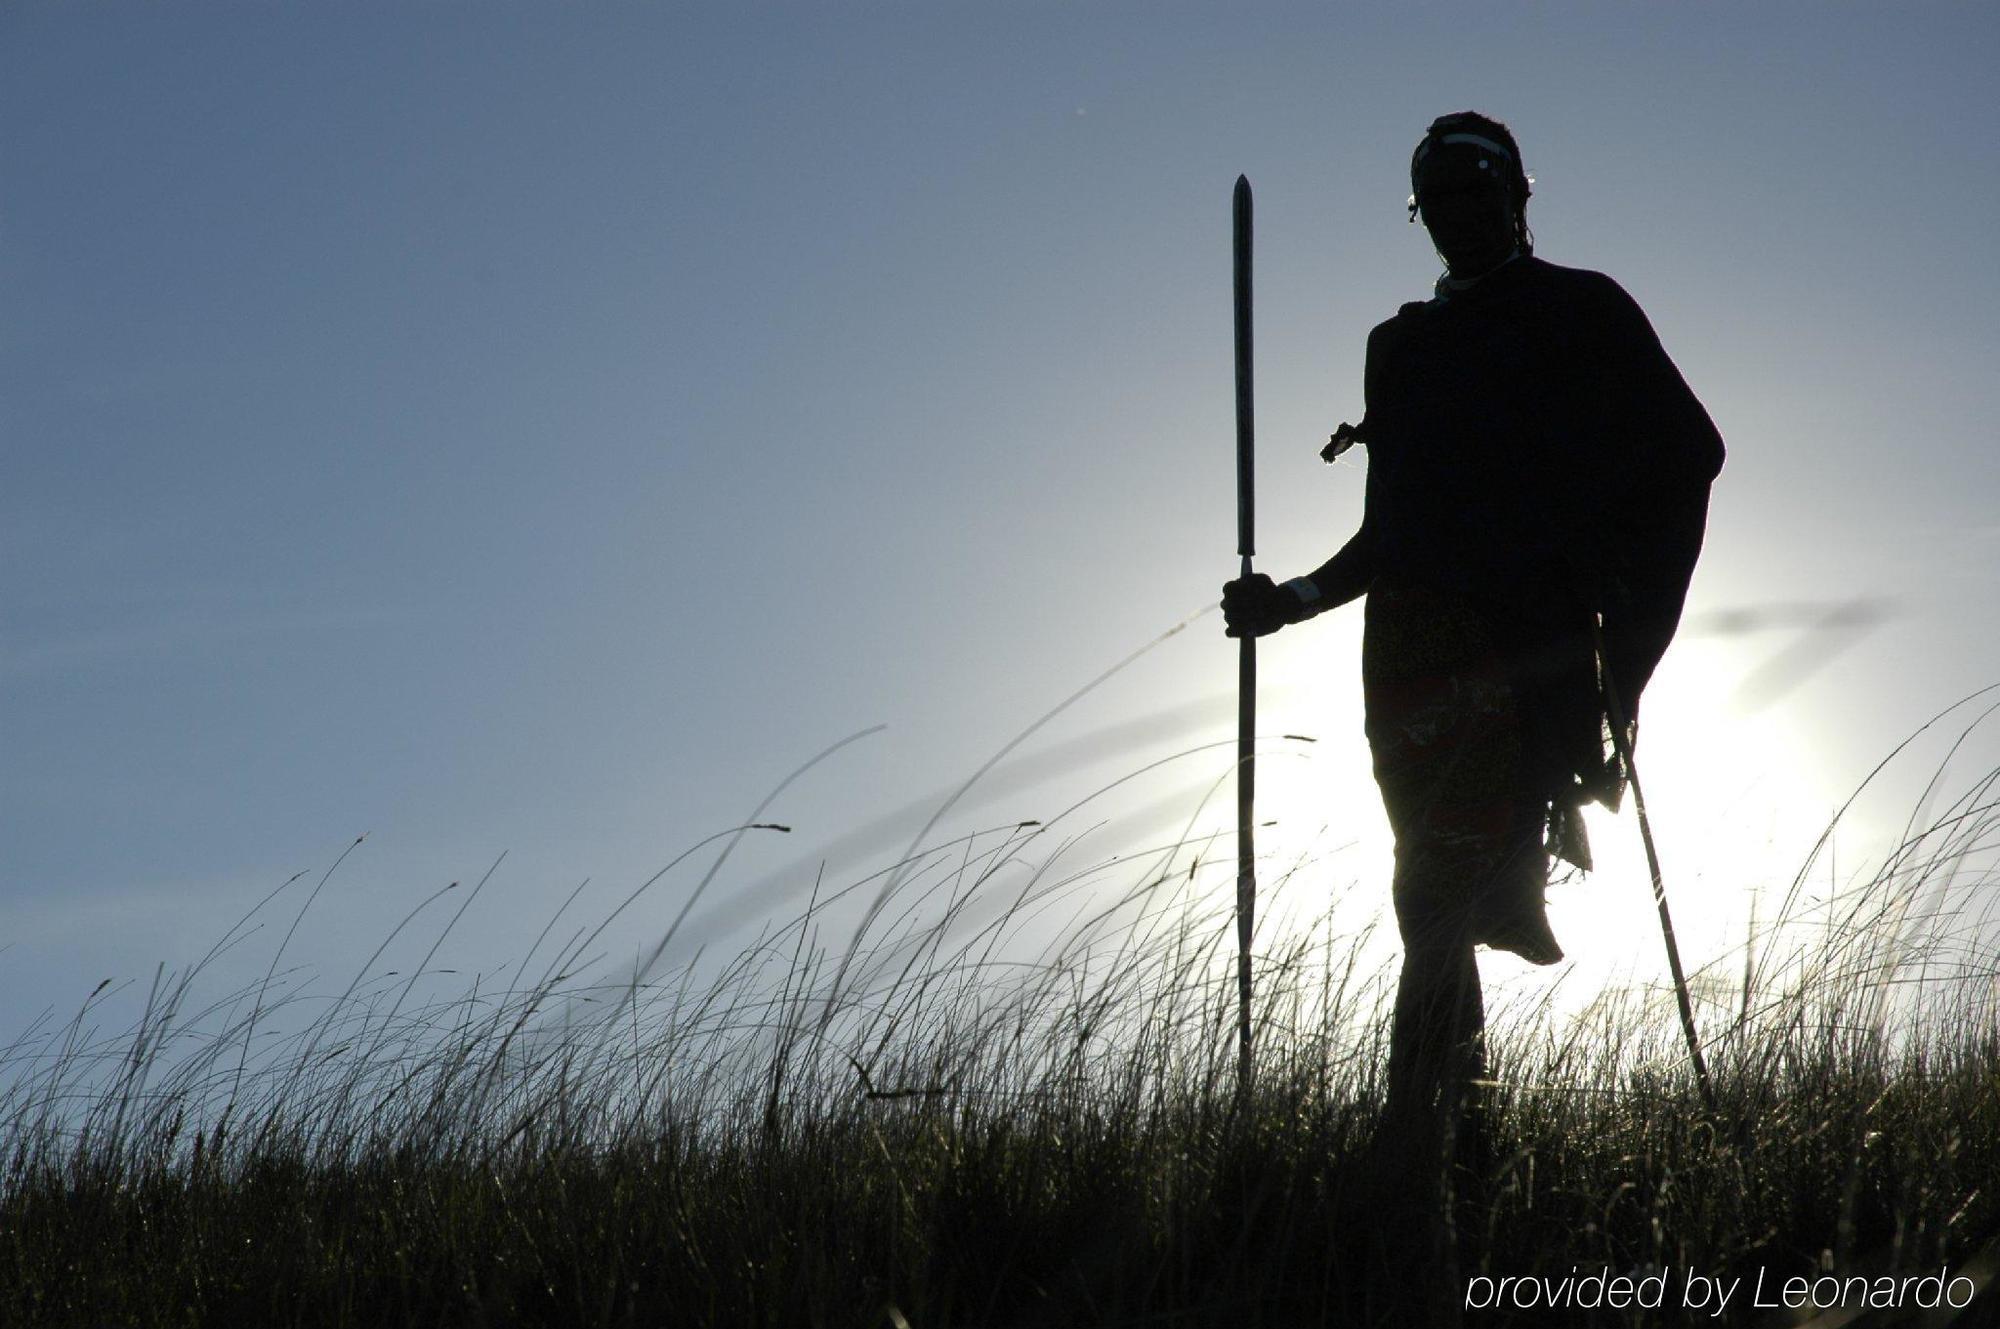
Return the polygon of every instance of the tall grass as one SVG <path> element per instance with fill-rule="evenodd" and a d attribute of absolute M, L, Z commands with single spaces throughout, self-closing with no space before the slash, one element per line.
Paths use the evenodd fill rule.
<path fill-rule="evenodd" d="M 1234 868 L 1208 841 L 1184 838 L 1112 860 L 1074 864 L 1082 813 L 966 834 L 838 887 L 814 880 L 805 911 L 717 965 L 607 978 L 595 947 L 616 916 L 552 945 L 572 895 L 503 984 L 436 997 L 420 979 L 477 884 L 410 973 L 379 971 L 380 948 L 338 998 L 321 1003 L 287 981 L 288 930 L 256 984 L 202 999 L 203 978 L 260 913 L 328 881 L 287 883 L 184 973 L 157 972 L 134 1025 L 100 1032 L 102 989 L 64 1026 L 34 1026 L 0 1056 L 0 1322 L 65 1324 L 1266 1325 L 1404 1323 L 1461 1298 L 1466 1279 L 1595 1272 L 1733 1277 L 1965 1271 L 1984 1287 L 2000 1230 L 2000 984 L 1988 928 L 1999 770 L 1924 818 L 1868 880 L 1817 903 L 1799 881 L 1741 949 L 1697 973 L 1720 1111 L 1702 1109 L 1670 1006 L 1635 991 L 1610 994 L 1573 1018 L 1521 1001 L 1495 1012 L 1488 1148 L 1451 1177 L 1448 1237 L 1457 1265 L 1398 1250 L 1383 1206 L 1402 1183 L 1377 1148 L 1389 975 L 1329 916 L 1260 951 L 1255 1089 L 1236 1092 L 1233 925 L 1213 880 Z M 1471 1323 L 1681 1323 L 1686 1311 L 1600 1310 L 1564 1318 L 1504 1308 L 1468 1312 Z M 1265 884 L 1272 896 L 1320 888 L 1302 864 Z M 1991 1322 L 1984 1301 L 1955 1319 L 1920 1322 Z M 1452 1280 L 1428 1303 L 1408 1283 Z M 836 946 L 834 920 L 864 920 Z"/>

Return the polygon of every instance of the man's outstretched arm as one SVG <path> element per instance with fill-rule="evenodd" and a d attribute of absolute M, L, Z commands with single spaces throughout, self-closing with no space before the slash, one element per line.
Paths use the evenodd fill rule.
<path fill-rule="evenodd" d="M 1376 577 L 1376 548 L 1372 527 L 1365 519 L 1360 529 L 1333 557 L 1309 574 L 1278 583 L 1260 573 L 1224 584 L 1222 601 L 1228 637 L 1262 636 L 1351 602 L 1365 594 Z"/>
<path fill-rule="evenodd" d="M 1362 526 L 1338 552 L 1310 574 L 1287 583 L 1308 606 L 1310 613 L 1316 614 L 1347 604 L 1367 593 L 1377 574 L 1377 553 L 1371 525 L 1364 519 Z"/>
<path fill-rule="evenodd" d="M 1346 604 L 1366 594 L 1375 579 L 1379 560 L 1374 513 L 1378 471 L 1371 463 L 1364 498 L 1363 524 L 1338 552 L 1312 572 L 1279 584 L 1262 572 L 1224 584 L 1222 601 L 1228 637 L 1263 636 Z M 1349 434 L 1349 442 L 1362 441 L 1358 430 L 1343 424 L 1335 440 Z"/>

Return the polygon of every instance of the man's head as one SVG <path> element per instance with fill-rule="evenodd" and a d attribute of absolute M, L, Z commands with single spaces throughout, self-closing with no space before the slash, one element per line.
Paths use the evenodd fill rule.
<path fill-rule="evenodd" d="M 1532 253 L 1532 238 L 1525 221 L 1526 200 L 1532 192 L 1514 138 L 1503 124 L 1474 112 L 1461 112 L 1434 120 L 1412 157 L 1411 220 L 1420 214 L 1441 257 L 1455 276 L 1478 276 L 1516 252 Z"/>

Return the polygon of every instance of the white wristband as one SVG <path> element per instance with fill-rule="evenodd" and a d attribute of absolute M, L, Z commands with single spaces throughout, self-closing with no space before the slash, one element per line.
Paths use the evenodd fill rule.
<path fill-rule="evenodd" d="M 1315 615 L 1325 608 L 1321 594 L 1315 583 L 1308 576 L 1299 576 L 1282 583 L 1285 588 L 1290 590 L 1299 599 L 1308 617 Z"/>

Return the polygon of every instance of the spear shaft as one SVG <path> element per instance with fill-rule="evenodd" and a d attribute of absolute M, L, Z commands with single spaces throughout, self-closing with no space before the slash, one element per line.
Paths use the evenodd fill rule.
<path fill-rule="evenodd" d="M 1255 780 L 1256 654 L 1255 637 L 1246 632 L 1239 641 L 1239 720 L 1237 778 L 1238 810 L 1238 861 L 1237 904 L 1239 1027 L 1239 1092 L 1249 1089 L 1252 1071 L 1252 970 L 1250 950 L 1255 908 L 1253 817 Z M 1252 373 L 1252 192 L 1246 176 L 1239 176 L 1233 192 L 1233 266 L 1238 542 L 1241 578 L 1251 576 L 1254 550 L 1254 427 Z"/>
<path fill-rule="evenodd" d="M 1717 1100 L 1697 1032 L 1690 996 L 1664 888 L 1663 875 L 1631 747 L 1632 730 L 1611 672 L 1600 621 L 1592 614 L 1592 630 L 1602 686 L 1615 748 L 1629 782 L 1651 879 L 1651 885 L 1662 930 L 1684 1036 L 1701 1096 L 1711 1115 L 1718 1111 Z"/>

